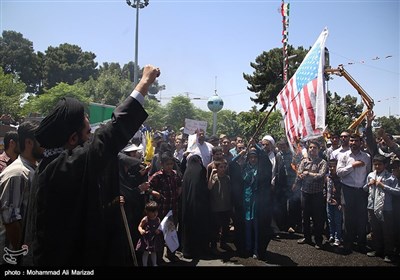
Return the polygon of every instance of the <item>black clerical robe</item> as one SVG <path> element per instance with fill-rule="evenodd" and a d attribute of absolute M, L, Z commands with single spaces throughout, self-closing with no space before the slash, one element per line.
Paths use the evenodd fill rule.
<path fill-rule="evenodd" d="M 53 159 L 49 158 L 43 160 L 36 172 L 28 208 L 30 212 L 27 223 L 26 238 L 30 250 L 33 254 L 33 264 L 44 266 L 85 266 L 124 265 L 124 257 L 129 247 L 122 220 L 118 200 L 114 200 L 120 195 L 118 175 L 118 153 L 140 127 L 148 115 L 137 100 L 129 96 L 121 105 L 116 108 L 112 116 L 112 120 L 103 127 L 97 129 L 91 142 L 76 148 L 72 151 L 65 151 Z"/>

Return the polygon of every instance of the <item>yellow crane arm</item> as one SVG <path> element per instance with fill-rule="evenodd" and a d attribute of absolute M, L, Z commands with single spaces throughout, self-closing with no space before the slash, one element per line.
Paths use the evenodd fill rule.
<path fill-rule="evenodd" d="M 374 101 L 366 92 L 354 79 L 343 67 L 343 65 L 339 65 L 338 68 L 329 68 L 325 69 L 325 73 L 328 74 L 334 74 L 336 75 L 345 77 L 348 82 L 355 88 L 362 99 L 367 108 L 367 110 L 362 113 L 348 128 L 348 129 L 355 130 L 365 117 L 368 112 L 372 110 L 374 105 Z"/>

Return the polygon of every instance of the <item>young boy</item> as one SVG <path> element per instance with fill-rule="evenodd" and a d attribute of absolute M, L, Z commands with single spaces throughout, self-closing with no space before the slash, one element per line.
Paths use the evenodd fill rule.
<path fill-rule="evenodd" d="M 171 152 L 166 151 L 161 156 L 161 170 L 160 170 L 153 174 L 149 181 L 151 190 L 152 189 L 155 191 L 156 195 L 154 195 L 155 200 L 159 205 L 159 216 L 161 220 L 165 217 L 170 210 L 172 210 L 175 226 L 176 226 L 178 219 L 178 199 L 181 193 L 182 189 L 182 179 L 178 172 L 173 169 L 175 164 L 175 160 Z M 175 261 L 177 259 L 173 253 L 167 250 L 167 256 L 171 261 Z"/>
<path fill-rule="evenodd" d="M 368 207 L 368 214 L 369 212 L 373 241 L 374 251 L 366 253 L 368 256 L 373 257 L 381 255 L 384 253 L 384 261 L 389 263 L 393 262 L 394 248 L 393 220 L 392 203 L 392 194 L 396 195 L 400 195 L 400 189 L 397 178 L 387 170 L 385 165 L 387 160 L 384 156 L 378 154 L 373 157 L 373 165 L 375 170 L 367 175 L 367 183 L 363 188 L 364 190 L 369 192 L 367 209 Z"/>
<path fill-rule="evenodd" d="M 227 161 L 223 159 L 213 163 L 215 167 L 212 171 L 209 179 L 208 186 L 210 193 L 210 203 L 213 223 L 211 241 L 211 248 L 213 253 L 217 254 L 216 245 L 220 229 L 222 229 L 221 233 L 220 248 L 229 251 L 233 250 L 226 244 L 231 214 L 232 207 L 231 196 L 231 188 L 230 177 L 226 174 L 227 166 Z"/>
<path fill-rule="evenodd" d="M 342 211 L 341 194 L 341 187 L 340 178 L 337 176 L 336 171 L 337 159 L 333 159 L 329 161 L 329 173 L 327 177 L 327 214 L 329 226 L 329 234 L 330 232 L 329 242 L 334 242 L 333 245 L 335 246 L 339 246 L 342 239 L 342 223 L 343 215 Z"/>

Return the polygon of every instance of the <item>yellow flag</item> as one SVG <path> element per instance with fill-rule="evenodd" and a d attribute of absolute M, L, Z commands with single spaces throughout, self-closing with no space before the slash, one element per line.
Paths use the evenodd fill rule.
<path fill-rule="evenodd" d="M 152 141 L 153 133 L 147 131 L 145 132 L 146 146 L 145 155 L 145 159 L 144 159 L 147 164 L 151 163 L 152 159 L 154 156 L 154 148 L 152 144 Z"/>

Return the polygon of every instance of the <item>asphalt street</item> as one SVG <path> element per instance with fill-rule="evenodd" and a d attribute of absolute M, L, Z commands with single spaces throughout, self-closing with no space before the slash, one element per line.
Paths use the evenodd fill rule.
<path fill-rule="evenodd" d="M 180 252 L 175 253 L 179 260 L 172 262 L 164 258 L 165 262 L 162 266 L 211 266 L 215 267 L 246 266 L 259 267 L 257 266 L 299 267 L 367 267 L 386 267 L 399 268 L 399 256 L 394 263 L 385 263 L 381 257 L 368 257 L 365 253 L 357 252 L 356 248 L 351 254 L 345 255 L 341 247 L 335 247 L 326 242 L 321 249 L 317 250 L 313 245 L 303 244 L 297 244 L 297 240 L 303 237 L 299 234 L 293 234 L 281 233 L 280 237 L 271 241 L 267 249 L 267 261 L 256 260 L 251 257 L 247 258 L 243 258 L 236 255 L 236 252 L 230 252 L 219 249 L 222 253 L 217 256 L 211 256 L 206 258 L 196 259 L 184 259 Z M 234 249 L 233 243 L 228 243 Z"/>

